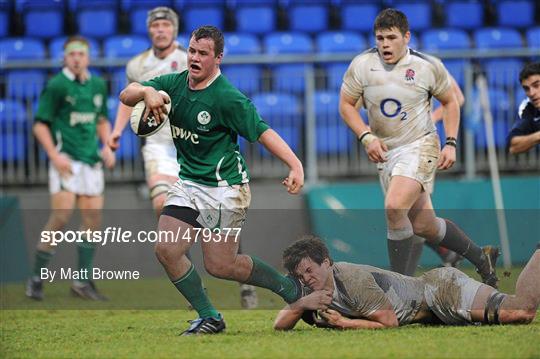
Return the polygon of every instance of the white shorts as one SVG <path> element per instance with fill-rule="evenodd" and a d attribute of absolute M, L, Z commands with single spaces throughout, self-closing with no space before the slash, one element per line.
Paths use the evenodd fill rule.
<path fill-rule="evenodd" d="M 391 177 L 397 175 L 411 178 L 417 180 L 428 194 L 432 193 L 436 170 L 440 152 L 440 145 L 437 133 L 431 133 L 409 144 L 398 147 L 386 152 L 387 162 L 377 164 L 380 182 L 385 194 L 390 184 Z"/>
<path fill-rule="evenodd" d="M 142 149 L 146 177 L 149 178 L 157 174 L 162 174 L 175 177 L 178 177 L 179 167 L 176 156 L 176 149 L 174 146 L 155 144 L 145 144 Z"/>
<path fill-rule="evenodd" d="M 196 183 L 191 181 L 179 179 L 169 190 L 164 206 L 172 205 L 191 208 L 199 212 L 197 220 L 203 227 L 212 229 L 217 228 L 242 228 L 246 218 L 247 212 L 251 199 L 249 184 L 215 187 L 208 186 Z"/>
<path fill-rule="evenodd" d="M 462 272 L 455 268 L 449 267 L 435 269 L 427 272 L 423 276 L 425 283 L 424 296 L 429 307 L 438 318 L 446 324 L 455 325 L 463 325 L 472 324 L 471 311 L 475 296 L 479 289 L 483 284 L 471 278 Z"/>
<path fill-rule="evenodd" d="M 49 190 L 51 194 L 54 194 L 63 191 L 74 193 L 78 195 L 95 196 L 102 196 L 104 189 L 104 176 L 101 161 L 92 166 L 79 161 L 71 160 L 72 175 L 63 178 L 51 162 L 49 169 Z"/>

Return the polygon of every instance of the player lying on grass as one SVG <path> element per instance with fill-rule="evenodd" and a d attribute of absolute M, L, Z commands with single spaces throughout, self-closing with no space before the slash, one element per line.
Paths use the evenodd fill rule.
<path fill-rule="evenodd" d="M 273 327 L 278 330 L 288 330 L 293 328 L 300 319 L 321 327 L 342 329 L 381 328 L 395 327 L 412 323 L 457 325 L 476 324 L 515 324 L 532 322 L 540 302 L 540 250 L 536 250 L 517 280 L 515 295 L 501 293 L 492 287 L 475 280 L 455 268 L 447 267 L 430 270 L 419 277 L 411 277 L 371 266 L 342 262 L 334 263 L 324 243 L 318 237 L 306 236 L 285 249 L 283 256 L 285 267 L 305 285 L 304 297 L 280 310 Z"/>

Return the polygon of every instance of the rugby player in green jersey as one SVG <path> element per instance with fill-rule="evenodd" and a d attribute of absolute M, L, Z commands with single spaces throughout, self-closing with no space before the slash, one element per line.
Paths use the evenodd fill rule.
<path fill-rule="evenodd" d="M 33 131 L 37 139 L 43 147 L 50 161 L 49 174 L 49 188 L 51 195 L 51 213 L 43 231 L 60 231 L 67 224 L 76 205 L 81 210 L 82 230 L 98 230 L 101 226 L 101 210 L 103 206 L 103 197 L 104 183 L 102 161 L 108 169 L 115 165 L 115 156 L 108 146 L 99 149 L 98 139 L 104 144 L 110 134 L 111 128 L 107 118 L 107 94 L 104 80 L 89 73 L 89 44 L 83 37 L 75 36 L 67 39 L 64 45 L 64 69 L 50 80 L 41 95 Z M 50 242 L 40 242 L 37 246 L 32 276 L 28 281 L 26 291 L 28 297 L 39 300 L 43 298 L 41 272 L 48 264 L 54 252 Z M 97 300 L 105 300 L 88 276 L 82 276 L 74 282 L 71 289 L 73 294 L 86 299 Z M 79 273 L 91 273 L 95 248 L 93 242 L 78 243 Z"/>
<path fill-rule="evenodd" d="M 129 107 L 144 99 L 148 110 L 157 119 L 164 118 L 166 97 L 157 92 L 162 90 L 169 94 L 172 104 L 169 121 L 180 167 L 179 179 L 170 190 L 159 220 L 158 229 L 162 231 L 182 232 L 179 241 L 161 242 L 155 245 L 156 254 L 172 282 L 198 313 L 199 317 L 193 321 L 183 335 L 219 333 L 225 329 L 225 322 L 204 292 L 199 275 L 185 254 L 194 242 L 201 242 L 205 268 L 213 276 L 236 281 L 270 289 L 288 302 L 293 302 L 300 296 L 300 289 L 296 280 L 283 275 L 267 264 L 255 257 L 237 253 L 238 244 L 236 235 L 242 227 L 251 198 L 249 186 L 250 175 L 237 143 L 238 134 L 252 142 L 257 141 L 289 167 L 289 174 L 283 182 L 290 194 L 299 193 L 305 181 L 302 164 L 284 140 L 262 120 L 251 102 L 222 76 L 219 67 L 223 57 L 224 39 L 220 30 L 212 26 L 203 26 L 193 32 L 189 43 L 188 54 L 188 70 L 178 74 L 164 75 L 143 83 L 131 83 L 120 93 L 120 100 Z M 205 235 L 210 229 L 214 235 L 210 241 Z"/>

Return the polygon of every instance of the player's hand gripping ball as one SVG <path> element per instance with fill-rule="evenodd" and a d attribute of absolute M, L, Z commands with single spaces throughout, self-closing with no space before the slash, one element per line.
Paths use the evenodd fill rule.
<path fill-rule="evenodd" d="M 168 120 L 168 115 L 165 119 L 158 123 L 151 112 L 145 121 L 143 117 L 146 111 L 146 105 L 143 99 L 133 107 L 132 112 L 130 118 L 130 124 L 133 131 L 137 136 L 141 137 L 145 137 L 150 136 L 157 132 L 166 124 Z M 160 91 L 158 92 L 168 97 L 169 97 L 169 102 L 165 104 L 167 114 L 169 114 L 171 109 L 171 103 L 169 95 L 164 91 Z"/>

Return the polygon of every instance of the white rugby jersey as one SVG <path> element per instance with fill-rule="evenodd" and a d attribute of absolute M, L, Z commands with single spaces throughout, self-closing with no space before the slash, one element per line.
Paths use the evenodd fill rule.
<path fill-rule="evenodd" d="M 187 69 L 187 52 L 179 46 L 175 50 L 164 59 L 160 59 L 155 56 L 152 49 L 147 50 L 131 59 L 126 66 L 126 73 L 128 82 L 141 82 L 146 81 L 158 76 L 176 72 L 181 72 Z M 170 146 L 174 146 L 169 125 L 162 127 L 158 132 L 151 136 L 145 138 L 145 144 L 156 144 Z"/>
<path fill-rule="evenodd" d="M 406 54 L 398 63 L 390 65 L 384 63 L 375 47 L 355 57 L 344 75 L 342 87 L 344 93 L 356 100 L 362 106 L 366 107 L 371 132 L 382 140 L 390 149 L 410 143 L 429 133 L 436 131 L 435 126 L 431 120 L 430 116 L 432 96 L 438 97 L 447 91 L 452 84 L 448 72 L 440 60 L 412 49 L 408 49 Z"/>

